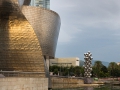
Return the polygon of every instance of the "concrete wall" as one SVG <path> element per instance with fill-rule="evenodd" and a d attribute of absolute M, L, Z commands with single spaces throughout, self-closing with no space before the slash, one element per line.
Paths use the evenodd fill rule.
<path fill-rule="evenodd" d="M 55 77 L 51 77 L 52 83 L 52 88 L 56 89 L 60 88 L 77 88 L 81 86 L 83 84 L 84 84 L 83 80 L 82 79 L 74 78 L 65 78 Z M 74 89 L 72 89 L 72 90 L 73 90 Z"/>
<path fill-rule="evenodd" d="M 74 78 L 63 78 L 55 77 L 51 77 L 52 83 L 53 84 L 57 84 L 55 83 L 59 84 L 57 83 L 62 84 L 83 84 L 84 83 L 82 79 Z"/>
<path fill-rule="evenodd" d="M 19 78 L 15 77 L 17 78 L 13 77 L 15 78 L 0 78 L 0 90 L 48 90 L 48 79 L 46 78 Z"/>

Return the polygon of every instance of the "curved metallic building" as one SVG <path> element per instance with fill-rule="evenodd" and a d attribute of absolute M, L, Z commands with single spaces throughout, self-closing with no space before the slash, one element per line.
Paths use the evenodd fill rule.
<path fill-rule="evenodd" d="M 50 56 L 50 58 L 55 56 L 56 47 L 57 43 L 58 37 L 60 26 L 60 19 L 57 13 L 54 12 L 43 8 L 35 7 L 33 9 L 32 5 L 31 7 L 29 6 L 23 6 L 22 9 L 22 11 L 26 18 L 32 26 L 39 40 L 40 45 L 42 49 L 42 52 L 44 56 Z"/>
<path fill-rule="evenodd" d="M 30 1 L 31 0 L 0 0 L 0 70 L 3 71 L 8 71 L 25 72 L 29 72 L 29 74 L 21 73 L 20 72 L 20 76 L 27 76 L 46 77 L 46 76 L 48 72 L 46 65 L 46 59 L 47 57 L 52 58 L 54 58 L 57 42 L 59 32 L 60 24 L 60 19 L 57 13 L 54 12 L 46 9 L 35 7 L 27 6 L 25 5 L 29 5 Z"/>

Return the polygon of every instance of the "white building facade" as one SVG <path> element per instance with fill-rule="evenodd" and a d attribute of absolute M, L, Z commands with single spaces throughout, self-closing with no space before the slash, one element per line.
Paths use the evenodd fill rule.
<path fill-rule="evenodd" d="M 74 58 L 75 57 L 71 58 L 60 58 L 50 59 L 50 66 L 56 65 L 61 66 L 79 66 L 80 64 L 80 59 L 76 57 Z"/>
<path fill-rule="evenodd" d="M 118 62 L 117 65 L 120 65 L 120 62 Z"/>

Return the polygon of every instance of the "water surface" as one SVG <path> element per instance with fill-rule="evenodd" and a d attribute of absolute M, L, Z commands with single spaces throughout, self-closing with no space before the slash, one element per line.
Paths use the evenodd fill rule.
<path fill-rule="evenodd" d="M 80 84 L 78 88 L 78 86 L 75 85 L 77 84 L 55 84 L 54 83 L 53 88 L 52 90 L 120 90 L 120 85 L 111 85 L 109 84 L 97 86 L 91 87 L 81 87 Z"/>

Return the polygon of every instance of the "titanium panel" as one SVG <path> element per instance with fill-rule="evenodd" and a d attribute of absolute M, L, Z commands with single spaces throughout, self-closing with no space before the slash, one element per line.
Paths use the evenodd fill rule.
<path fill-rule="evenodd" d="M 44 61 L 44 56 L 49 57 L 49 56 L 54 57 L 56 48 L 59 31 L 60 25 L 60 19 L 57 13 L 53 12 L 53 11 L 41 8 L 25 6 L 23 6 L 23 10 L 21 7 L 24 3 L 24 5 L 29 5 L 29 1 L 31 0 L 26 0 L 26 2 L 23 1 L 25 0 L 0 0 L 0 69 L 1 71 L 0 72 L 3 72 L 6 77 L 7 75 L 5 74 L 7 70 L 7 73 L 14 71 L 14 73 L 20 74 L 20 76 L 29 76 L 40 77 L 44 77 L 49 75 L 48 72 L 45 60 Z M 22 9 L 22 13 L 21 10 L 21 8 Z M 24 15 L 25 13 L 25 17 Z"/>
<path fill-rule="evenodd" d="M 28 21 L 21 12 L 19 7 L 18 2 L 17 0 L 0 0 L 0 70 L 3 71 L 14 71 L 31 72 L 45 72 L 44 62 L 44 58 L 43 58 L 41 49 L 40 44 L 36 35 L 32 27 Z M 32 76 L 41 77 L 39 76 L 45 77 L 45 74 L 41 75 L 42 74 L 35 74 Z M 23 74 L 21 74 L 21 76 L 26 76 Z M 29 75 L 30 77 L 30 74 Z"/>
<path fill-rule="evenodd" d="M 48 56 L 54 57 L 55 55 L 56 48 L 59 32 L 60 28 L 60 24 L 61 24 L 59 15 L 55 12 L 50 10 L 39 7 L 23 6 L 22 8 L 22 12 L 25 16 L 29 22 L 32 26 L 39 40 L 40 46 L 41 46 L 43 55 Z"/>

